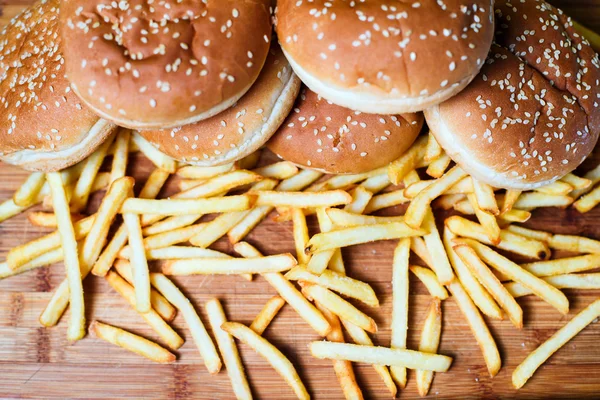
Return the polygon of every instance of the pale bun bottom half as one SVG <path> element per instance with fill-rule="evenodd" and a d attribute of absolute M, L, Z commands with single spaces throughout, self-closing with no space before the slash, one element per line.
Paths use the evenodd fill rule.
<path fill-rule="evenodd" d="M 99 147 L 118 127 L 105 119 L 99 119 L 93 126 L 80 142 L 64 150 L 43 152 L 38 150 L 25 149 L 2 156 L 0 159 L 9 164 L 15 165 L 30 171 L 51 172 L 58 171 L 69 167 L 83 160 Z"/>
<path fill-rule="evenodd" d="M 426 121 L 430 130 L 434 135 L 437 141 L 452 160 L 466 172 L 478 180 L 497 188 L 521 190 L 530 190 L 544 186 L 556 180 L 554 179 L 531 183 L 515 179 L 511 179 L 504 174 L 498 172 L 489 166 L 479 161 L 476 156 L 461 146 L 460 141 L 457 137 L 448 127 L 445 123 L 439 112 L 439 106 L 436 105 L 424 111 Z"/>
<path fill-rule="evenodd" d="M 320 80 L 300 66 L 284 49 L 283 51 L 294 71 L 309 88 L 334 104 L 348 108 L 352 110 L 373 114 L 381 114 L 392 115 L 406 113 L 413 113 L 422 111 L 430 107 L 441 103 L 455 95 L 464 89 L 472 80 L 478 71 L 471 76 L 465 78 L 459 82 L 453 84 L 430 95 L 408 97 L 404 97 L 395 96 L 381 92 L 378 94 L 341 88 L 337 86 L 330 85 Z"/>

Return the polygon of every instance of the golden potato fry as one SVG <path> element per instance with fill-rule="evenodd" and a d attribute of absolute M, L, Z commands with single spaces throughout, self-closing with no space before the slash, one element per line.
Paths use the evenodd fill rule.
<path fill-rule="evenodd" d="M 160 151 L 150 143 L 143 138 L 139 133 L 134 131 L 132 134 L 131 139 L 143 154 L 147 158 L 158 168 L 170 173 L 175 173 L 177 169 L 177 162 Z"/>
<path fill-rule="evenodd" d="M 435 160 L 440 157 L 444 153 L 441 147 L 431 132 L 429 132 L 427 136 L 428 141 L 426 146 L 424 159 L 427 161 L 431 161 Z"/>
<path fill-rule="evenodd" d="M 523 269 L 538 277 L 552 276 L 587 271 L 598 268 L 600 265 L 600 254 L 588 254 L 590 255 L 579 256 L 543 261 L 534 262 L 521 265 Z"/>
<path fill-rule="evenodd" d="M 573 190 L 579 190 L 586 189 L 592 185 L 592 180 L 580 177 L 572 173 L 569 173 L 561 178 L 560 181 L 561 181 L 568 184 L 572 186 Z"/>
<path fill-rule="evenodd" d="M 410 202 L 409 198 L 405 197 L 403 189 L 393 191 L 389 192 L 378 195 L 372 197 L 367 206 L 363 212 L 365 214 L 370 214 L 382 209 Z"/>
<path fill-rule="evenodd" d="M 45 173 L 40 172 L 32 172 L 25 181 L 13 195 L 13 201 L 16 206 L 23 207 L 30 207 L 38 203 L 38 197 L 46 181 Z"/>
<path fill-rule="evenodd" d="M 297 174 L 299 170 L 293 163 L 286 161 L 279 162 L 264 166 L 253 170 L 256 173 L 266 178 L 271 178 L 281 180 L 289 178 Z"/>
<path fill-rule="evenodd" d="M 410 238 L 402 238 L 399 242 L 394 251 L 392 270 L 392 309 L 391 332 L 390 347 L 396 349 L 405 349 L 407 340 L 408 322 L 409 277 L 409 268 L 410 242 Z M 391 366 L 390 370 L 392 377 L 400 388 L 405 388 L 407 379 L 406 368 L 398 366 Z"/>
<path fill-rule="evenodd" d="M 50 228 L 57 228 L 57 222 L 56 217 L 54 213 L 46 212 L 32 212 L 28 214 L 28 219 L 31 224 L 39 227 Z M 83 214 L 73 213 L 71 215 L 71 219 L 74 223 L 81 220 L 86 217 Z"/>
<path fill-rule="evenodd" d="M 351 193 L 353 199 L 351 203 L 347 204 L 344 208 L 344 210 L 353 213 L 358 214 L 362 214 L 370 201 L 374 193 L 372 193 L 360 186 L 354 189 Z"/>
<path fill-rule="evenodd" d="M 166 216 L 169 215 L 180 215 L 203 214 L 239 211 L 250 209 L 254 205 L 254 200 L 253 196 L 245 195 L 236 195 L 232 196 L 218 197 L 192 200 L 190 199 L 178 200 L 160 200 L 133 198 L 127 199 L 121 208 L 120 212 L 124 214 L 153 214 Z"/>
<path fill-rule="evenodd" d="M 452 281 L 454 274 L 446 252 L 438 231 L 431 208 L 428 206 L 423 224 L 423 228 L 429 232 L 423 236 L 430 258 L 432 262 L 431 266 L 440 282 L 445 285 Z"/>
<path fill-rule="evenodd" d="M 405 217 L 401 216 L 385 217 L 375 216 L 361 215 L 336 208 L 329 208 L 325 210 L 332 223 L 337 227 L 352 227 L 364 225 L 370 225 L 387 223 L 398 222 L 403 222 Z"/>
<path fill-rule="evenodd" d="M 506 192 L 501 206 L 500 215 L 503 215 L 507 213 L 512 210 L 515 203 L 516 203 L 522 192 L 518 190 L 510 190 L 510 189 L 506 191 Z"/>
<path fill-rule="evenodd" d="M 288 270 L 295 266 L 297 262 L 291 254 L 287 253 L 278 255 L 262 257 L 248 258 L 205 258 L 177 260 L 166 263 L 163 267 L 163 272 L 168 275 L 216 274 L 240 274 L 257 273 L 262 274 L 272 272 L 279 272 Z"/>
<path fill-rule="evenodd" d="M 424 136 L 420 136 L 415 142 L 401 157 L 389 164 L 388 169 L 389 180 L 394 184 L 398 186 L 406 174 L 415 169 L 424 158 L 426 154 L 427 148 L 428 137 Z"/>
<path fill-rule="evenodd" d="M 448 298 L 448 294 L 445 288 L 439 282 L 437 277 L 431 269 L 419 266 L 411 265 L 409 268 L 418 278 L 427 288 L 431 296 L 444 300 Z"/>
<path fill-rule="evenodd" d="M 567 183 L 566 183 L 559 180 L 541 187 L 535 189 L 536 192 L 552 195 L 567 195 L 575 189 Z"/>
<path fill-rule="evenodd" d="M 485 230 L 490 242 L 497 246 L 501 241 L 501 230 L 498 224 L 497 220 L 495 216 L 484 211 L 480 208 L 474 195 L 470 193 L 467 197 L 473 209 L 477 219 L 483 228 Z"/>
<path fill-rule="evenodd" d="M 113 157 L 110 175 L 110 181 L 111 183 L 126 176 L 126 172 L 129 153 L 129 145 L 131 134 L 131 130 L 122 128 L 118 133 L 114 142 L 114 148 Z"/>
<path fill-rule="evenodd" d="M 593 209 L 596 205 L 600 203 L 600 186 L 596 186 L 593 190 L 579 198 L 574 204 L 574 206 L 580 213 L 584 213 L 588 212 Z"/>
<path fill-rule="evenodd" d="M 235 211 L 233 212 L 225 213 L 218 216 L 210 222 L 205 223 L 205 229 L 201 230 L 200 232 L 189 239 L 190 243 L 195 246 L 205 248 L 211 245 L 223 236 L 227 234 L 227 232 L 239 223 L 245 216 L 245 211 Z"/>
<path fill-rule="evenodd" d="M 442 323 L 442 319 L 441 302 L 439 298 L 434 298 L 430 306 L 428 314 L 425 320 L 421 336 L 419 347 L 419 352 L 430 353 L 434 354 L 437 353 L 441 335 Z M 417 388 L 420 396 L 423 397 L 427 396 L 433 377 L 434 372 L 430 371 L 416 370 L 416 378 Z"/>
<path fill-rule="evenodd" d="M 308 242 L 309 238 L 308 228 L 306 223 L 306 219 L 304 214 L 301 209 L 296 208 L 292 209 L 293 230 L 293 234 L 297 257 L 299 263 L 306 265 L 311 258 L 306 254 L 304 250 Z"/>
<path fill-rule="evenodd" d="M 426 174 L 434 178 L 440 178 L 445 172 L 449 166 L 452 161 L 448 155 L 444 153 L 439 157 L 431 162 L 426 170 Z"/>
<path fill-rule="evenodd" d="M 203 180 L 212 178 L 228 173 L 234 169 L 234 163 L 230 163 L 225 165 L 210 167 L 204 167 L 194 166 L 188 165 L 180 168 L 174 173 L 181 178 L 188 179 Z"/>
<path fill-rule="evenodd" d="M 135 214 L 125 213 L 123 218 L 128 234 L 129 246 L 131 250 L 131 256 L 130 258 L 133 269 L 133 276 L 136 301 L 136 310 L 141 313 L 145 313 L 149 311 L 151 307 L 150 296 L 150 283 L 149 270 L 144 245 L 144 240 L 141 231 L 139 216 Z"/>
<path fill-rule="evenodd" d="M 263 333 L 278 313 L 281 308 L 285 305 L 285 300 L 277 295 L 270 298 L 261 310 L 254 319 L 250 326 L 250 328 L 259 335 L 262 335 Z"/>
<path fill-rule="evenodd" d="M 483 211 L 496 216 L 500 213 L 494 192 L 494 190 L 491 186 L 481 182 L 475 179 L 472 179 L 472 183 L 475 197 L 479 208 Z"/>

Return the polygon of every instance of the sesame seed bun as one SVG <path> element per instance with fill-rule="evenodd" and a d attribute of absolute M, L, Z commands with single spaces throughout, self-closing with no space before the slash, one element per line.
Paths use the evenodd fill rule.
<path fill-rule="evenodd" d="M 304 88 L 297 100 L 293 110 L 279 130 L 267 144 L 268 148 L 282 158 L 303 167 L 318 170 L 326 173 L 341 174 L 366 172 L 383 166 L 401 156 L 412 144 L 418 135 L 423 124 L 423 114 L 382 115 L 361 113 L 333 104 L 311 90 Z"/>
<path fill-rule="evenodd" d="M 101 119 L 86 108 L 72 91 L 66 78 L 59 31 L 59 0 L 39 1 L 14 18 L 0 33 L 0 107 L 3 111 L 0 118 L 0 159 L 8 163 L 20 166 L 28 170 L 55 171 L 77 163 L 96 149 L 114 129 L 115 125 Z"/>
<path fill-rule="evenodd" d="M 135 129 L 162 129 L 193 123 L 213 116 L 234 104 L 251 86 L 257 78 L 268 53 L 272 34 L 270 0 L 242 1 L 227 0 L 211 1 L 111 1 L 63 0 L 61 7 L 62 31 L 68 76 L 77 95 L 99 115 L 120 125 Z"/>
<path fill-rule="evenodd" d="M 593 150 L 600 132 L 600 111 L 597 104 L 600 93 L 600 63 L 597 55 L 583 38 L 576 33 L 569 18 L 559 10 L 542 1 L 510 2 L 504 0 L 496 2 L 496 37 L 485 65 L 477 78 L 461 93 L 449 100 L 425 111 L 427 123 L 438 141 L 452 159 L 474 177 L 493 186 L 525 190 L 535 188 L 554 181 L 575 169 Z"/>
<path fill-rule="evenodd" d="M 141 136 L 157 146 L 164 153 L 180 161 L 200 166 L 209 166 L 220 165 L 237 160 L 257 150 L 271 137 L 289 113 L 299 92 L 301 83 L 292 70 L 276 42 L 274 43 L 258 79 L 249 91 L 232 107 L 213 117 L 196 123 L 168 130 L 140 131 Z"/>
<path fill-rule="evenodd" d="M 396 114 L 419 111 L 445 100 L 462 90 L 475 76 L 485 60 L 493 35 L 493 0 L 406 1 L 386 0 L 381 1 L 347 2 L 279 0 L 276 13 L 276 30 L 283 49 L 296 73 L 309 88 L 336 104 L 359 111 L 380 114 Z"/>

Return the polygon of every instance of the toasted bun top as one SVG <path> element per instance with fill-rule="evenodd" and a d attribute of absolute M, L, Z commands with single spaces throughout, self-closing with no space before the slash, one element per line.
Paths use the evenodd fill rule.
<path fill-rule="evenodd" d="M 413 99 L 418 102 L 421 97 L 428 97 L 442 91 L 452 93 L 448 89 L 455 85 L 466 84 L 477 72 L 483 63 L 492 40 L 493 30 L 492 0 L 399 1 L 395 0 L 357 1 L 300 0 L 278 0 L 276 28 L 281 45 L 288 56 L 307 75 L 332 89 L 349 90 L 358 95 L 378 96 L 380 100 L 395 98 Z M 337 102 L 327 93 L 309 84 L 313 90 L 332 101 Z M 369 109 L 363 111 L 387 113 L 388 110 Z M 338 104 L 348 106 L 341 95 Z M 304 81 L 303 74 L 297 72 Z M 362 103 L 358 98 L 356 104 Z"/>
<path fill-rule="evenodd" d="M 63 0 L 61 7 L 61 18 L 64 24 L 63 34 L 68 75 L 78 95 L 93 109 L 105 118 L 127 127 L 145 129 L 171 127 L 194 122 L 211 116 L 228 107 L 245 93 L 258 76 L 267 55 L 271 38 L 270 4 L 268 0 L 241 1 L 229 0 L 162 0 L 158 1 L 142 0 L 121 1 L 105 0 Z"/>
<path fill-rule="evenodd" d="M 451 157 L 466 170 L 479 179 L 499 187 L 527 189 L 553 181 L 576 168 L 594 148 L 600 132 L 600 111 L 597 104 L 600 93 L 600 64 L 597 55 L 583 38 L 576 33 L 569 18 L 560 11 L 541 0 L 501 1 L 496 2 L 496 41 L 480 74 L 465 90 L 445 103 L 426 111 L 426 117 L 432 131 Z"/>
<path fill-rule="evenodd" d="M 0 123 L 0 158 L 25 150 L 29 153 L 59 153 L 83 141 L 92 127 L 98 122 L 99 118 L 86 108 L 72 91 L 65 76 L 64 59 L 61 52 L 61 42 L 58 22 L 59 0 L 41 0 L 15 17 L 0 33 Z M 75 163 L 79 160 L 71 160 L 71 164 Z"/>
<path fill-rule="evenodd" d="M 305 87 L 298 98 L 292 112 L 279 130 L 268 143 L 268 147 L 280 157 L 304 167 L 337 174 L 366 172 L 385 165 L 402 155 L 412 144 L 418 135 L 423 124 L 423 114 L 382 115 L 361 113 L 333 104 Z"/>
<path fill-rule="evenodd" d="M 259 77 L 249 91 L 232 107 L 211 118 L 192 124 L 167 130 L 141 131 L 140 134 L 166 154 L 178 160 L 201 166 L 218 165 L 234 161 L 247 155 L 256 150 L 266 142 L 277 129 L 289 113 L 300 88 L 300 80 L 293 72 L 278 45 L 274 43 Z"/>

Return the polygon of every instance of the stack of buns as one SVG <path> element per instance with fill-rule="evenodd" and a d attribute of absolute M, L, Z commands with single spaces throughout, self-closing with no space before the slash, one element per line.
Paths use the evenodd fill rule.
<path fill-rule="evenodd" d="M 0 34 L 0 105 L 5 109 L 0 125 L 0 159 L 32 170 L 51 171 L 71 166 L 91 153 L 118 126 L 131 128 L 165 154 L 181 162 L 201 166 L 223 165 L 241 159 L 266 144 L 277 156 L 301 166 L 335 174 L 356 173 L 380 168 L 402 155 L 423 130 L 424 122 L 453 161 L 480 181 L 502 188 L 531 189 L 554 181 L 578 167 L 595 146 L 600 129 L 600 61 L 586 40 L 575 32 L 570 18 L 543 1 L 448 0 L 443 2 L 395 1 L 346 2 L 279 0 L 274 9 L 269 0 L 246 2 L 144 1 L 116 2 L 109 0 L 41 0 L 16 18 Z"/>

